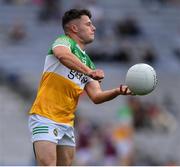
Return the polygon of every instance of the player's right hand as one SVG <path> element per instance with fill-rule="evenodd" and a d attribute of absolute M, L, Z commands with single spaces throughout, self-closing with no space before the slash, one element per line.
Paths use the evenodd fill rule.
<path fill-rule="evenodd" d="M 97 69 L 96 70 L 92 70 L 88 75 L 90 77 L 95 80 L 99 80 L 98 81 L 103 79 L 104 78 L 104 74 L 103 70 Z"/>

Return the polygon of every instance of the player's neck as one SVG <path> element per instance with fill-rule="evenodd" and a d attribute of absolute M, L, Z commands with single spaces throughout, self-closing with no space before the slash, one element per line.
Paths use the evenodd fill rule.
<path fill-rule="evenodd" d="M 85 49 L 85 45 L 82 41 L 78 36 L 72 34 L 68 34 L 68 36 L 74 40 L 79 46 L 83 51 Z"/>

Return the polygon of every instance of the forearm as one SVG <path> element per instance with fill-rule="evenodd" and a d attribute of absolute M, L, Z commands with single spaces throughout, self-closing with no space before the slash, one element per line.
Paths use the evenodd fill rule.
<path fill-rule="evenodd" d="M 67 54 L 65 55 L 67 56 L 58 57 L 58 58 L 62 64 L 69 68 L 73 70 L 75 70 L 82 73 L 87 74 L 89 74 L 92 70 L 84 64 L 77 58 L 73 55 Z"/>
<path fill-rule="evenodd" d="M 99 104 L 104 102 L 109 101 L 115 98 L 119 95 L 120 95 L 119 90 L 120 89 L 116 88 L 114 89 L 103 91 L 102 91 L 96 94 L 96 96 L 93 101 L 94 101 L 95 104 Z"/>
<path fill-rule="evenodd" d="M 133 95 L 129 88 L 125 85 L 119 85 L 121 86 L 110 90 L 102 91 L 101 87 L 100 86 L 99 82 L 95 81 L 91 81 L 93 82 L 89 82 L 85 87 L 85 89 L 87 93 L 90 98 L 95 104 L 99 104 L 104 102 L 109 101 L 115 98 L 119 95 Z"/>

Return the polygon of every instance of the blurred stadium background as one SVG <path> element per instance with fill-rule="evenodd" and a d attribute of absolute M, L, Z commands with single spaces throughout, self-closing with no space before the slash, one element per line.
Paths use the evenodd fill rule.
<path fill-rule="evenodd" d="M 88 46 L 87 51 L 95 62 L 98 68 L 102 68 L 105 72 L 105 78 L 102 83 L 102 88 L 107 89 L 112 88 L 124 82 L 126 73 L 129 67 L 134 64 L 143 62 L 152 65 L 156 70 L 158 77 L 158 85 L 155 91 L 148 96 L 130 98 L 121 96 L 112 101 L 99 105 L 95 105 L 89 100 L 85 94 L 81 96 L 77 112 L 76 132 L 77 136 L 77 152 L 74 165 L 180 165 L 180 127 L 179 123 L 180 117 L 180 43 L 180 0 L 0 0 L 0 109 L 0 165 L 35 165 L 34 157 L 27 124 L 28 118 L 28 111 L 35 97 L 41 75 L 43 69 L 44 59 L 49 47 L 58 34 L 63 33 L 60 20 L 62 15 L 66 10 L 74 7 L 90 9 L 93 15 L 93 20 L 97 29 L 95 42 Z"/>

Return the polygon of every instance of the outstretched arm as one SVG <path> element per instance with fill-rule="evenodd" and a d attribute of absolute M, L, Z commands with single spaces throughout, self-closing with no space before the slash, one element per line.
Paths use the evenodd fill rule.
<path fill-rule="evenodd" d="M 132 95 L 132 93 L 126 85 L 120 85 L 119 87 L 112 89 L 104 91 L 103 92 L 98 81 L 93 81 L 88 83 L 87 83 L 85 87 L 85 90 L 90 98 L 95 104 L 99 104 L 104 102 L 109 101 L 113 99 L 119 95 Z"/>
<path fill-rule="evenodd" d="M 79 72 L 83 73 L 96 80 L 100 80 L 104 78 L 104 72 L 102 70 L 96 69 L 98 70 L 93 70 L 88 67 L 84 64 L 72 53 L 71 52 L 69 48 L 62 46 L 58 46 L 53 49 L 53 51 L 54 55 L 58 58 L 61 63 L 67 67 L 73 70 L 75 70 Z"/>

